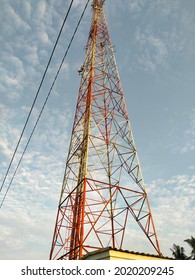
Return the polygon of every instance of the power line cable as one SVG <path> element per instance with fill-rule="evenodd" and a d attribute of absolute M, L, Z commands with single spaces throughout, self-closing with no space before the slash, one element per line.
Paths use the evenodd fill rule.
<path fill-rule="evenodd" d="M 32 112 L 37 99 L 41 88 L 51 61 L 57 45 L 63 29 L 66 22 L 72 6 L 74 0 L 71 0 L 71 2 L 68 9 L 58 35 L 55 43 L 53 48 L 48 62 L 42 78 L 39 86 L 34 99 L 28 115 L 22 131 L 20 136 L 13 154 L 7 170 L 2 183 L 1 185 L 0 192 L 2 191 L 4 185 L 11 167 L 16 154 L 21 141 L 25 130 Z"/>
<path fill-rule="evenodd" d="M 57 72 L 55 76 L 49 91 L 44 103 L 39 114 L 35 124 L 27 142 L 23 152 L 18 163 L 16 168 L 11 179 L 7 189 L 1 202 L 0 207 L 1 208 L 3 204 L 9 190 L 17 172 L 24 156 L 28 146 L 30 142 L 35 130 L 37 126 L 44 109 L 46 105 L 50 95 L 54 86 L 61 69 L 67 55 L 78 29 L 83 17 L 88 5 L 90 0 L 88 0 L 86 4 L 79 20 L 70 41 L 63 58 L 61 62 Z"/>

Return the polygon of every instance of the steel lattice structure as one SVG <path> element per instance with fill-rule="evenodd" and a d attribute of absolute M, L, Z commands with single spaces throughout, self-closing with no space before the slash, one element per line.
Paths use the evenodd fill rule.
<path fill-rule="evenodd" d="M 135 144 L 133 137 L 117 67 L 104 13 L 104 0 L 94 0 L 92 6 L 93 15 L 86 50 L 84 64 L 80 70 L 81 80 L 75 116 L 63 183 L 50 255 L 50 259 L 80 259 L 86 254 L 91 251 L 107 247 L 122 249 L 127 234 L 126 230 L 130 219 L 134 219 L 158 253 L 161 255 L 150 207 L 142 175 Z"/>

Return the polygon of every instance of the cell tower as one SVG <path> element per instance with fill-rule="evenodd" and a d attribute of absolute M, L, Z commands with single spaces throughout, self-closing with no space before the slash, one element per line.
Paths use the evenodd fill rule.
<path fill-rule="evenodd" d="M 128 237 L 127 231 L 131 229 L 129 222 L 133 220 L 137 223 L 145 235 L 156 251 L 160 255 L 160 250 L 153 220 L 135 145 L 117 67 L 104 13 L 104 0 L 93 0 L 92 9 L 93 13 L 84 62 L 80 70 L 81 80 L 72 133 L 58 209 L 54 233 L 50 255 L 50 259 L 65 259 L 73 260 L 80 259 L 89 252 L 108 247 L 120 249 L 131 249 L 123 247 Z"/>

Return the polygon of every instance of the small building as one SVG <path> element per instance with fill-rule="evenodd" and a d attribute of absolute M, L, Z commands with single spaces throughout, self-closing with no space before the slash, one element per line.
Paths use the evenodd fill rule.
<path fill-rule="evenodd" d="M 133 251 L 121 250 L 109 247 L 102 249 L 96 251 L 90 252 L 83 257 L 82 260 L 174 260 L 171 258 L 157 255 L 142 253 L 135 252 Z"/>

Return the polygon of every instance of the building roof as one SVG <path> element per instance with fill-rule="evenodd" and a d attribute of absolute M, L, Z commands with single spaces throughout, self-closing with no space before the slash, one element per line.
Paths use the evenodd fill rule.
<path fill-rule="evenodd" d="M 99 260 L 103 259 L 112 260 L 116 259 L 119 260 L 119 259 L 124 260 L 162 260 L 162 259 L 167 260 L 174 260 L 173 258 L 157 255 L 137 252 L 133 251 L 119 249 L 110 247 L 107 247 L 102 249 L 91 252 L 90 252 L 83 257 L 82 260 Z"/>

